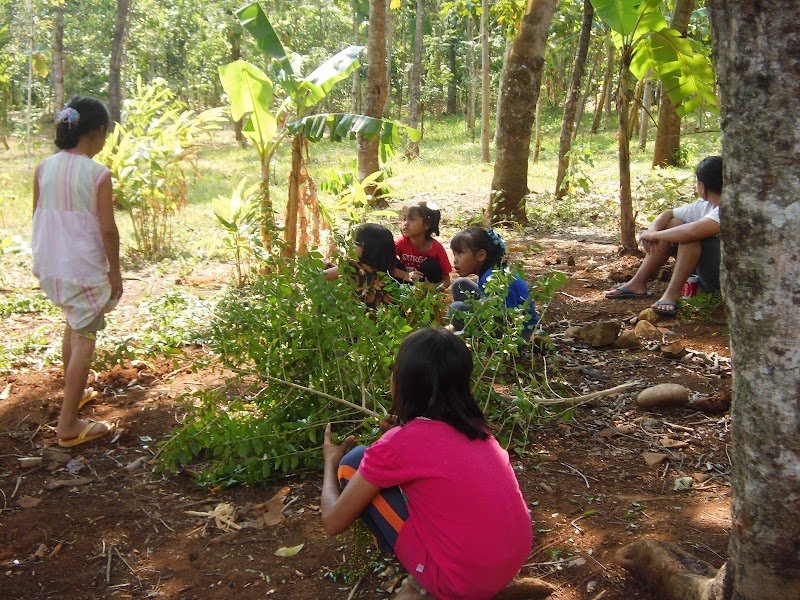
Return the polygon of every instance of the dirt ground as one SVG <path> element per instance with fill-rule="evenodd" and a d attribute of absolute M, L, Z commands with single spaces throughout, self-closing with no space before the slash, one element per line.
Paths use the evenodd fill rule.
<path fill-rule="evenodd" d="M 225 375 L 209 367 L 195 373 L 187 369 L 202 350 L 188 349 L 176 361 L 137 362 L 98 374 L 94 385 L 103 395 L 83 410 L 87 416 L 117 423 L 120 431 L 113 439 L 58 452 L 54 432 L 63 380 L 57 367 L 15 372 L 0 379 L 0 599 L 171 598 L 277 598 L 304 599 L 387 598 L 397 576 L 390 565 L 354 584 L 332 576 L 341 569 L 352 539 L 347 535 L 330 538 L 323 533 L 318 512 L 321 472 L 312 472 L 273 481 L 263 487 L 208 490 L 198 488 L 187 474 L 156 474 L 150 464 L 158 441 L 166 437 L 183 415 L 179 394 L 222 382 Z M 525 259 L 526 271 L 533 275 L 558 268 L 570 278 L 546 310 L 547 328 L 558 350 L 549 365 L 572 384 L 576 395 L 638 380 L 644 384 L 578 407 L 571 418 L 555 419 L 531 429 L 528 452 L 511 458 L 534 519 L 536 542 L 522 574 L 544 578 L 556 587 L 552 599 L 651 599 L 650 593 L 628 576 L 615 561 L 615 552 L 628 542 L 645 537 L 671 541 L 718 568 L 724 562 L 729 526 L 729 416 L 701 409 L 704 396 L 730 394 L 729 342 L 724 324 L 675 320 L 659 323 L 661 337 L 680 340 L 691 351 L 681 359 L 667 358 L 654 341 L 633 349 L 596 348 L 563 339 L 568 326 L 610 319 L 631 320 L 650 300 L 606 300 L 601 293 L 634 269 L 637 260 L 619 256 L 610 240 L 573 233 L 536 240 L 543 250 Z M 225 502 L 240 510 L 264 502 L 286 486 L 285 520 L 273 526 L 223 532 L 208 515 Z M 644 410 L 635 405 L 635 395 L 643 386 L 676 381 L 693 391 L 689 406 Z M 666 454 L 666 460 L 650 468 L 642 453 Z M 278 557 L 276 549 L 304 544 L 296 556 Z M 651 288 L 659 293 L 667 284 L 657 281 Z M 675 491 L 676 479 L 692 487 Z M 33 457 L 33 466 L 21 466 L 25 457 Z"/>

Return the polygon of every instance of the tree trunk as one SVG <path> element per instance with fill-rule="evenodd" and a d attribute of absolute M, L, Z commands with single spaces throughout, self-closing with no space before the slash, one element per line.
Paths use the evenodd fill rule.
<path fill-rule="evenodd" d="M 639 80 L 636 84 L 632 103 L 629 108 L 628 125 L 628 137 L 629 141 L 633 139 L 634 134 L 639 130 L 639 117 L 642 104 L 644 85 L 644 80 Z"/>
<path fill-rule="evenodd" d="M 392 61 L 392 55 L 394 32 L 394 17 L 390 8 L 391 0 L 386 0 L 385 16 L 386 44 L 385 42 L 386 54 L 386 81 L 387 91 L 384 111 L 389 111 L 391 101 Z"/>
<path fill-rule="evenodd" d="M 415 28 L 415 40 L 412 66 L 409 84 L 409 126 L 419 129 L 421 121 L 421 89 L 423 44 L 425 13 L 425 0 L 417 0 Z M 406 156 L 410 158 L 415 158 L 419 156 L 419 147 L 417 142 L 410 141 L 407 147 Z"/>
<path fill-rule="evenodd" d="M 238 21 L 234 16 L 232 12 L 229 12 L 229 25 L 227 31 L 227 36 L 230 47 L 230 56 L 231 62 L 238 61 L 241 57 L 242 28 Z M 234 122 L 234 128 L 235 138 L 238 144 L 243 148 L 247 147 L 247 139 L 243 134 L 243 130 L 244 116 L 242 118 Z"/>
<path fill-rule="evenodd" d="M 458 39 L 455 35 L 451 35 L 449 39 L 448 50 L 448 62 L 450 74 L 450 78 L 448 82 L 447 105 L 446 113 L 449 115 L 456 115 L 458 109 L 457 105 L 458 83 L 458 79 L 457 75 L 458 71 L 457 52 Z"/>
<path fill-rule="evenodd" d="M 593 122 L 590 131 L 591 135 L 597 133 L 599 130 L 601 118 L 603 114 L 607 99 L 610 95 L 610 89 L 613 78 L 614 62 L 614 48 L 608 35 L 605 42 L 606 51 L 605 55 L 606 59 L 606 67 L 601 92 L 596 104 Z"/>
<path fill-rule="evenodd" d="M 497 126 L 500 133 L 497 138 L 497 152 L 488 213 L 489 220 L 493 222 L 506 219 L 513 219 L 520 223 L 526 223 L 525 197 L 528 193 L 527 179 L 531 132 L 536 104 L 538 100 L 544 61 L 543 54 L 556 0 L 528 0 L 527 8 L 520 22 L 519 29 L 510 54 L 508 67 L 501 84 L 503 91 L 503 102 L 497 117 Z"/>
<path fill-rule="evenodd" d="M 501 67 L 500 78 L 502 82 L 503 77 L 508 65 L 508 61 L 512 46 L 513 40 L 506 38 L 505 41 L 505 46 L 503 56 L 503 61 Z M 498 91 L 497 95 L 496 104 L 496 113 L 499 112 L 499 108 L 502 101 L 502 86 Z M 496 143 L 497 130 L 495 130 L 494 142 Z"/>
<path fill-rule="evenodd" d="M 608 60 L 610 64 L 607 67 L 607 74 L 610 79 L 603 102 L 603 108 L 605 124 L 605 128 L 608 129 L 610 125 L 611 102 L 613 94 L 612 89 L 614 64 L 616 64 L 616 54 L 615 47 L 609 35 L 606 41 Z"/>
<path fill-rule="evenodd" d="M 681 120 L 667 94 L 662 92 L 659 110 L 652 166 L 677 166 L 680 143 L 680 134 Z M 691 15 L 695 5 L 695 0 L 677 0 L 671 20 L 670 27 L 678 31 L 685 37 Z"/>
<path fill-rule="evenodd" d="M 54 33 L 53 50 L 53 74 L 54 96 L 54 105 L 55 111 L 59 111 L 64 104 L 64 71 L 63 38 L 64 31 L 63 22 L 65 7 L 64 3 L 55 5 Z"/>
<path fill-rule="evenodd" d="M 116 0 L 116 17 L 112 40 L 112 45 L 109 72 L 109 88 L 108 97 L 109 111 L 112 122 L 121 122 L 122 93 L 121 88 L 121 73 L 124 54 L 124 50 L 129 20 L 130 4 L 131 0 Z"/>
<path fill-rule="evenodd" d="M 626 46 L 621 51 L 620 77 L 617 100 L 618 126 L 619 182 L 620 198 L 620 222 L 621 244 L 624 252 L 636 251 L 637 247 L 635 232 L 635 218 L 633 213 L 630 174 L 630 157 L 628 131 L 628 120 L 629 114 L 631 75 L 629 68 L 632 56 L 630 46 Z"/>
<path fill-rule="evenodd" d="M 567 187 L 561 187 L 569 164 L 569 153 L 571 146 L 573 129 L 575 125 L 576 108 L 580 92 L 591 35 L 591 30 L 594 10 L 590 0 L 584 0 L 581 31 L 574 60 L 570 84 L 565 102 L 560 139 L 555 192 L 556 199 L 562 198 L 568 191 Z"/>
<path fill-rule="evenodd" d="M 467 25 L 468 55 L 469 93 L 467 105 L 467 126 L 474 141 L 476 129 L 475 125 L 476 109 L 477 83 L 475 57 L 474 30 L 474 18 L 469 14 Z"/>
<path fill-rule="evenodd" d="M 367 50 L 369 63 L 365 96 L 365 107 L 364 114 L 378 118 L 382 117 L 388 93 L 385 34 L 387 4 L 385 0 L 370 0 L 370 6 L 368 40 L 368 46 Z M 379 170 L 378 146 L 380 141 L 376 138 L 370 139 L 358 135 L 358 160 L 359 178 L 363 180 L 367 176 Z"/>
<path fill-rule="evenodd" d="M 362 110 L 361 81 L 360 67 L 353 72 L 351 92 L 352 113 L 361 114 Z M 358 0 L 353 0 L 353 45 L 360 45 L 360 27 L 361 21 L 358 8 L 359 4 Z"/>
<path fill-rule="evenodd" d="M 291 147 L 291 169 L 289 177 L 287 194 L 288 198 L 284 226 L 284 239 L 285 243 L 284 256 L 290 257 L 296 255 L 297 243 L 297 234 L 298 214 L 300 199 L 300 180 L 303 167 L 303 156 L 304 136 L 298 133 L 293 136 Z"/>
<path fill-rule="evenodd" d="M 585 107 L 589 97 L 595 86 L 595 82 L 597 71 L 599 67 L 600 59 L 602 58 L 601 53 L 597 51 L 592 62 L 592 68 L 586 80 L 583 93 L 580 95 L 576 111 L 575 122 L 572 134 L 572 143 L 576 139 L 581 127 L 583 117 L 585 113 Z"/>
<path fill-rule="evenodd" d="M 796 5 L 779 0 L 762 0 L 758 5 L 746 0 L 709 0 L 720 95 L 725 184 L 722 203 L 723 291 L 730 317 L 731 351 L 735 367 L 732 408 L 732 525 L 729 537 L 728 561 L 716 575 L 694 568 L 698 561 L 683 553 L 683 560 L 664 561 L 664 546 L 654 542 L 638 542 L 622 550 L 622 564 L 654 589 L 658 598 L 666 600 L 784 600 L 800 598 L 800 420 L 798 397 L 800 381 L 800 263 L 797 252 L 800 247 L 800 183 L 796 176 L 800 155 L 797 127 L 800 117 L 800 39 Z"/>
<path fill-rule="evenodd" d="M 650 109 L 652 105 L 653 87 L 652 79 L 648 73 L 645 80 L 642 103 L 641 102 L 639 136 L 639 150 L 643 152 L 646 148 L 649 122 L 651 117 Z"/>
<path fill-rule="evenodd" d="M 490 67 L 488 29 L 489 0 L 482 0 L 482 9 L 480 25 L 482 82 L 481 89 L 482 112 L 481 117 L 481 157 L 484 162 L 491 162 L 490 147 L 490 125 L 489 121 L 490 101 Z"/>
<path fill-rule="evenodd" d="M 534 153 L 532 161 L 534 163 L 538 162 L 541 149 L 541 118 L 540 118 L 542 98 L 540 93 L 537 99 L 535 111 L 534 130 L 535 131 L 534 138 Z"/>

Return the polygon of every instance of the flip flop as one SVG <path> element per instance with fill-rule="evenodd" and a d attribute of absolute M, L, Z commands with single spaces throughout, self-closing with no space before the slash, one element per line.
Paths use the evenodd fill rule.
<path fill-rule="evenodd" d="M 61 439 L 58 440 L 58 446 L 65 448 L 69 448 L 96 440 L 107 435 L 113 431 L 113 427 L 103 423 L 102 424 L 106 425 L 107 429 L 98 434 L 89 435 L 89 432 L 97 425 L 101 424 L 100 422 L 89 420 L 88 423 L 77 437 Z"/>
<path fill-rule="evenodd" d="M 605 297 L 609 299 L 643 298 L 651 297 L 651 292 L 638 293 L 632 291 L 624 285 L 621 285 L 613 290 L 608 291 L 604 293 Z"/>
<path fill-rule="evenodd" d="M 91 401 L 95 399 L 99 396 L 98 392 L 92 388 L 86 388 L 83 396 L 79 402 L 78 407 L 78 411 L 86 404 Z"/>
<path fill-rule="evenodd" d="M 679 311 L 676 301 L 669 301 L 659 300 L 651 306 L 652 310 L 658 314 L 663 316 L 672 317 L 676 316 Z M 670 307 L 668 308 L 662 308 L 664 307 Z"/>

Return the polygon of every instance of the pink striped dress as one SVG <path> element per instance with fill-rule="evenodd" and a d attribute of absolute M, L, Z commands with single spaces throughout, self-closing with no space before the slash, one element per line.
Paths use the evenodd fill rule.
<path fill-rule="evenodd" d="M 33 220 L 32 248 L 33 254 L 33 271 L 47 297 L 64 311 L 69 327 L 79 331 L 92 323 L 99 315 L 112 307 L 110 282 L 108 278 L 109 266 L 100 231 L 97 206 L 98 187 L 112 175 L 108 169 L 85 155 L 72 151 L 61 151 L 47 158 L 37 167 L 35 176 L 39 186 L 39 197 Z"/>

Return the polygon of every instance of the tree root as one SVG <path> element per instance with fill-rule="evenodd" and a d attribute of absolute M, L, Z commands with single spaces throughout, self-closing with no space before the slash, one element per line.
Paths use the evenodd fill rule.
<path fill-rule="evenodd" d="M 617 559 L 625 569 L 642 582 L 653 592 L 658 600 L 724 600 L 726 596 L 723 588 L 726 566 L 718 570 L 673 545 L 654 540 L 640 540 L 627 545 L 617 552 Z"/>

